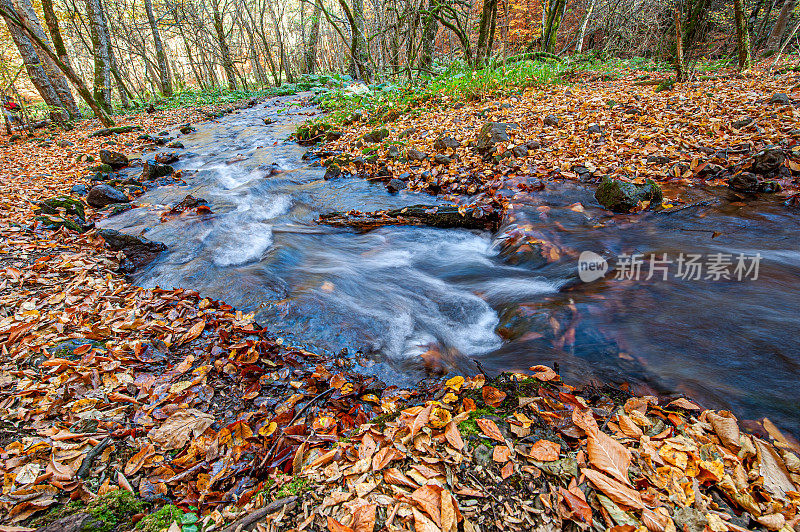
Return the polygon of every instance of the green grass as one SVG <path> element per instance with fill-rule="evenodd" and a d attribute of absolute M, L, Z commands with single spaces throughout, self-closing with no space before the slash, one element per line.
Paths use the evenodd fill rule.
<path fill-rule="evenodd" d="M 496 409 L 489 407 L 479 408 L 469 413 L 469 417 L 460 423 L 458 424 L 458 428 L 462 435 L 466 436 L 475 435 L 480 433 L 476 420 L 483 417 L 494 415 L 496 414 Z"/>

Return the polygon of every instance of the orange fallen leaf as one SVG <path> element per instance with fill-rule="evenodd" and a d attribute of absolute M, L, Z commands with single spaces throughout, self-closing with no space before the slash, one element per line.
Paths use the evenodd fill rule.
<path fill-rule="evenodd" d="M 478 418 L 476 422 L 483 434 L 490 438 L 500 442 L 505 442 L 501 432 L 495 422 L 491 420 L 483 418 Z"/>

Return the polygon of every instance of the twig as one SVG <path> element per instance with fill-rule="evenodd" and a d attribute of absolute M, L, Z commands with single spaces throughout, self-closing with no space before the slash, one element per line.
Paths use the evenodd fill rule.
<path fill-rule="evenodd" d="M 238 530 L 243 530 L 247 527 L 255 523 L 264 517 L 288 505 L 295 503 L 297 496 L 290 496 L 272 502 L 261 508 L 236 521 L 224 529 L 223 532 L 234 532 Z"/>
<path fill-rule="evenodd" d="M 92 462 L 108 445 L 111 441 L 111 436 L 108 436 L 86 453 L 86 455 L 76 475 L 77 477 L 82 479 L 86 477 L 90 471 Z"/>

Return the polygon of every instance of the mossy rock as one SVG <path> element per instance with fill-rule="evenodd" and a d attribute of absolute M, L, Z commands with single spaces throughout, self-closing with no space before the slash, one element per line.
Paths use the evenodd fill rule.
<path fill-rule="evenodd" d="M 49 513 L 35 523 L 40 524 L 52 517 L 56 519 L 38 528 L 36 532 L 110 532 L 114 530 L 127 530 L 132 527 L 128 524 L 132 515 L 142 512 L 145 508 L 145 503 L 126 490 L 115 490 L 93 500 L 85 506 L 79 504 L 71 503 L 57 512 Z"/>
<path fill-rule="evenodd" d="M 660 186 L 648 178 L 643 185 L 638 185 L 625 181 L 604 177 L 596 191 L 595 197 L 602 206 L 614 212 L 623 213 L 629 213 L 635 210 L 640 202 L 649 201 L 651 207 L 660 206 L 663 201 L 663 194 Z"/>
<path fill-rule="evenodd" d="M 90 172 L 103 173 L 109 173 L 113 171 L 113 169 L 110 165 L 103 163 L 105 164 L 96 165 L 89 168 Z"/>
<path fill-rule="evenodd" d="M 95 131 L 88 136 L 91 137 L 102 137 L 109 136 L 114 134 L 118 134 L 131 132 L 136 131 L 142 131 L 142 127 L 133 125 L 129 125 L 125 126 L 121 126 L 108 128 L 103 128 Z"/>
<path fill-rule="evenodd" d="M 62 208 L 67 215 L 78 216 L 81 220 L 85 219 L 84 205 L 81 201 L 67 196 L 57 196 L 39 202 L 36 214 L 44 214 L 59 215 Z"/>
<path fill-rule="evenodd" d="M 160 532 L 163 530 L 168 529 L 173 522 L 180 523 L 183 513 L 179 508 L 173 505 L 166 505 L 157 511 L 146 516 L 137 524 L 135 529 L 145 532 Z"/>
<path fill-rule="evenodd" d="M 44 225 L 46 229 L 54 230 L 58 230 L 62 228 L 66 228 L 72 231 L 79 232 L 77 233 L 83 232 L 83 226 L 78 222 L 67 217 L 64 217 L 47 214 L 44 214 L 34 217 L 35 220 L 40 222 Z"/>
<path fill-rule="evenodd" d="M 379 128 L 371 131 L 363 135 L 362 139 L 366 142 L 371 143 L 378 143 L 389 137 L 390 134 L 388 128 Z"/>

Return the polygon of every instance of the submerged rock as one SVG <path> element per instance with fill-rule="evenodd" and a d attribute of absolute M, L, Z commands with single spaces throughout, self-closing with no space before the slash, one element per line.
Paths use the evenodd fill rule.
<path fill-rule="evenodd" d="M 596 190 L 595 197 L 601 205 L 614 212 L 623 213 L 629 213 L 636 209 L 640 202 L 650 201 L 652 206 L 660 205 L 663 200 L 663 194 L 660 187 L 654 181 L 647 179 L 644 185 L 640 185 L 616 179 L 605 177 Z"/>
<path fill-rule="evenodd" d="M 91 207 L 100 208 L 115 203 L 123 203 L 130 202 L 130 199 L 122 192 L 108 185 L 101 184 L 93 187 L 87 194 L 87 202 Z"/>
<path fill-rule="evenodd" d="M 145 164 L 142 172 L 141 179 L 143 181 L 151 180 L 171 175 L 174 171 L 173 167 L 166 164 L 161 164 L 154 160 L 148 160 Z"/>
<path fill-rule="evenodd" d="M 160 242 L 155 242 L 142 237 L 125 234 L 115 230 L 108 229 L 104 229 L 99 232 L 101 237 L 105 240 L 107 247 L 113 251 L 120 251 L 124 254 L 125 258 L 120 264 L 120 271 L 126 273 L 130 273 L 150 263 L 163 251 L 167 249 L 166 245 Z"/>
<path fill-rule="evenodd" d="M 406 184 L 403 180 L 395 178 L 390 180 L 386 187 L 390 193 L 394 193 L 398 192 L 407 188 Z"/>

